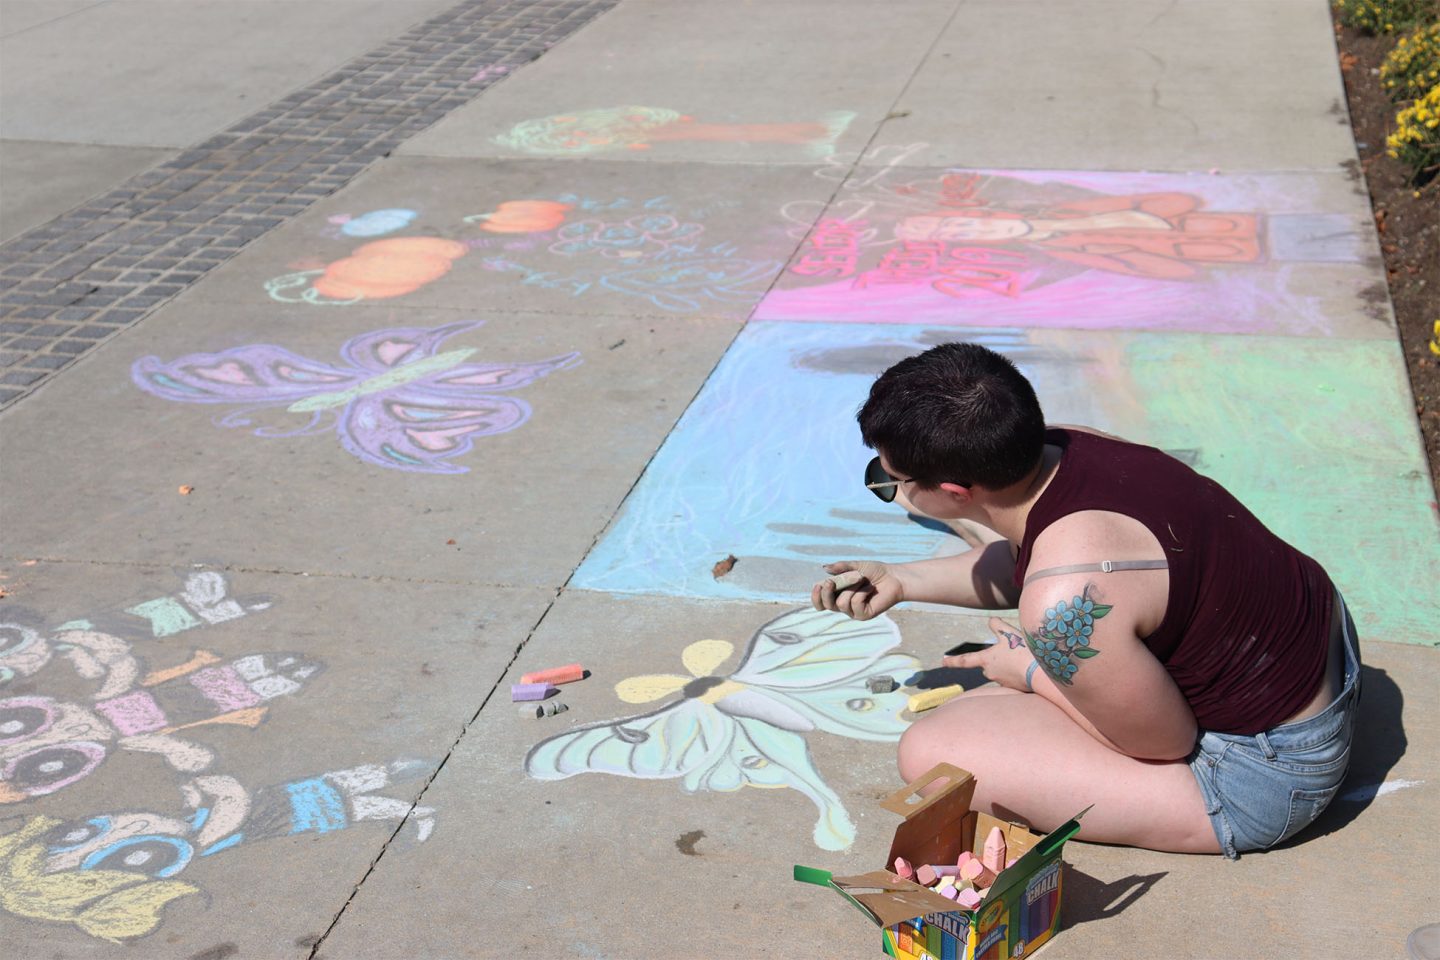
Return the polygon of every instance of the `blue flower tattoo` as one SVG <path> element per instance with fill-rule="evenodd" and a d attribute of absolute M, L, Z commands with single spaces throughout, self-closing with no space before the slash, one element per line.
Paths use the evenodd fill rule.
<path fill-rule="evenodd" d="M 1024 630 L 1026 643 L 1035 658 L 1056 683 L 1071 684 L 1081 661 L 1098 655 L 1099 651 L 1090 647 L 1095 621 L 1110 613 L 1112 606 L 1098 604 L 1088 595 L 1091 587 L 1087 585 L 1082 594 L 1067 600 L 1061 600 L 1045 610 L 1040 629 L 1034 633 Z"/>

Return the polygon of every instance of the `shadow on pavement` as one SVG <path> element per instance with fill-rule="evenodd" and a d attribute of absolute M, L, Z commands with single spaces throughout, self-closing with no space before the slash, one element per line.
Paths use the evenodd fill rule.
<path fill-rule="evenodd" d="M 1408 743 L 1403 724 L 1404 697 L 1401 689 L 1384 670 L 1362 665 L 1360 705 L 1351 750 L 1351 766 L 1336 798 L 1312 825 L 1275 849 L 1281 849 L 1329 834 L 1351 823 L 1374 801 L 1388 773 L 1405 754 Z"/>
<path fill-rule="evenodd" d="M 1063 915 L 1063 926 L 1067 928 L 1117 915 L 1137 901 L 1169 873 L 1163 872 L 1144 875 L 1134 874 L 1107 883 L 1090 876 L 1067 864 L 1064 882 L 1065 887 Z"/>

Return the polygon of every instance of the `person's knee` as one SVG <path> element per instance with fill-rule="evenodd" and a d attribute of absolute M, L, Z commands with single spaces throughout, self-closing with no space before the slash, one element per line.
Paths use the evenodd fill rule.
<path fill-rule="evenodd" d="M 913 723 L 902 735 L 897 752 L 897 763 L 901 778 L 908 784 L 934 765 L 929 740 L 922 721 Z"/>
<path fill-rule="evenodd" d="M 897 762 L 901 777 L 908 782 L 915 780 L 939 763 L 946 762 L 965 768 L 966 758 L 965 743 L 956 741 L 953 724 L 944 723 L 938 715 L 916 721 L 902 734 L 897 753 Z"/>

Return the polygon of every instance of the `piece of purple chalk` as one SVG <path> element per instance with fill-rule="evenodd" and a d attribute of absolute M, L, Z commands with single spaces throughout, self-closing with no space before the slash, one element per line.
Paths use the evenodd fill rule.
<path fill-rule="evenodd" d="M 512 702 L 543 700 L 552 694 L 558 692 L 558 688 L 548 683 L 541 682 L 537 683 L 527 683 L 511 684 Z"/>

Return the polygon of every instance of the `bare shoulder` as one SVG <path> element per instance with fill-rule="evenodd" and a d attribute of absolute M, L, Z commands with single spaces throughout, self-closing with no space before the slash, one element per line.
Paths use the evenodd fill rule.
<path fill-rule="evenodd" d="M 1143 524 L 1131 517 L 1107 511 L 1082 511 L 1062 517 L 1039 534 L 1032 549 L 1021 601 L 1032 600 L 1048 608 L 1058 599 L 1078 597 L 1118 607 L 1116 620 L 1128 620 L 1141 637 L 1153 632 L 1162 621 L 1168 604 L 1169 576 L 1165 568 L 1104 572 L 1100 566 L 1103 562 L 1162 561 L 1167 559 L 1161 544 Z M 1076 567 L 1087 567 L 1087 570 L 1063 573 Z"/>

